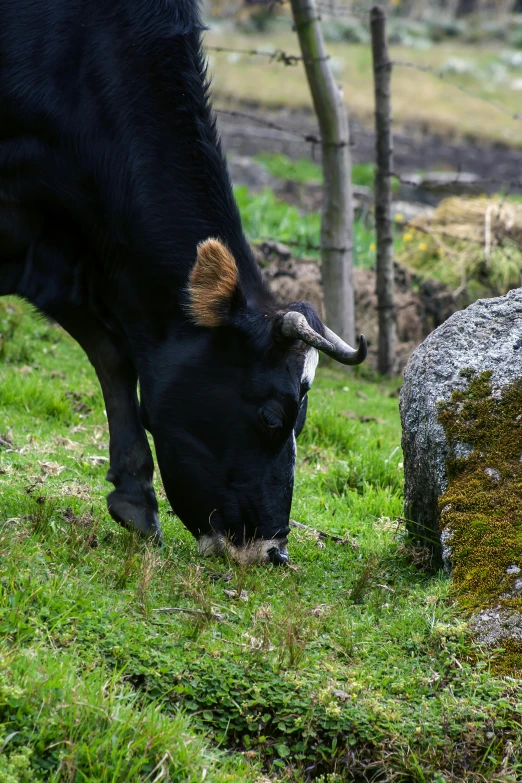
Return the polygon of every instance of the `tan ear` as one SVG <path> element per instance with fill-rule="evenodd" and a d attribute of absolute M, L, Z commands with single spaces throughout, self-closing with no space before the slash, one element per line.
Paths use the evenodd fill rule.
<path fill-rule="evenodd" d="M 221 325 L 229 313 L 233 298 L 238 290 L 239 276 L 235 260 L 232 254 L 219 240 L 210 238 L 198 245 L 196 263 L 190 275 L 189 280 L 190 311 L 196 323 L 201 326 L 214 328 Z"/>

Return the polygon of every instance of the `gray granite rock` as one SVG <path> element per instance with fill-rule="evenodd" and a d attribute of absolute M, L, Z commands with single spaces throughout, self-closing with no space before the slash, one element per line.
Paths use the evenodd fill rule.
<path fill-rule="evenodd" d="M 470 626 L 474 633 L 476 641 L 489 647 L 496 647 L 501 646 L 504 641 L 511 640 L 517 642 L 522 642 L 522 615 L 517 611 L 495 607 L 474 614 L 470 620 Z"/>
<path fill-rule="evenodd" d="M 447 489 L 446 459 L 449 453 L 443 428 L 438 422 L 437 403 L 442 400 L 447 401 L 455 390 L 466 388 L 468 380 L 460 371 L 470 368 L 478 373 L 492 371 L 493 394 L 507 384 L 522 377 L 522 289 L 517 289 L 502 297 L 478 301 L 464 310 L 454 314 L 416 349 L 406 366 L 400 400 L 405 478 L 405 515 L 408 527 L 415 537 L 431 545 L 436 553 L 444 555 L 447 567 L 451 563 L 451 537 L 440 540 L 438 499 Z M 462 443 L 458 449 L 462 456 L 469 452 L 469 444 Z M 482 623 L 477 617 L 477 628 Z"/>

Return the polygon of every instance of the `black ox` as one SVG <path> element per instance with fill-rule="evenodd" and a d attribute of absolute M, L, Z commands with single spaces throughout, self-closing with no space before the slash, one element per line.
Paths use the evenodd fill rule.
<path fill-rule="evenodd" d="M 83 347 L 96 371 L 103 391 L 110 430 L 109 511 L 116 521 L 147 536 L 160 538 L 157 503 L 152 484 L 153 461 L 144 429 L 152 433 L 165 490 L 174 511 L 200 543 L 202 553 L 229 549 L 235 557 L 285 563 L 295 463 L 295 440 L 303 426 L 319 349 L 346 364 L 357 364 L 366 357 L 364 338 L 355 351 L 328 330 L 308 303 L 297 303 L 282 310 L 263 284 L 242 229 L 210 105 L 201 37 L 202 26 L 195 0 L 0 0 L 0 294 L 19 294 L 64 327 Z"/>

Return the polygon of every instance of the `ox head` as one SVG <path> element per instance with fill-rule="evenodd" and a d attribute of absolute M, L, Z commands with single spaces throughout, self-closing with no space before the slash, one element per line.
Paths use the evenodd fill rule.
<path fill-rule="evenodd" d="M 186 527 L 197 537 L 203 555 L 226 550 L 237 560 L 283 563 L 288 560 L 287 547 L 296 455 L 296 441 L 306 420 L 307 399 L 321 351 L 346 365 L 360 364 L 366 356 L 366 343 L 362 335 L 355 351 L 322 324 L 314 309 L 307 303 L 297 303 L 281 311 L 270 299 L 265 305 L 249 301 L 241 285 L 235 259 L 223 243 L 209 239 L 198 247 L 197 261 L 190 276 L 187 295 L 190 321 L 174 362 L 165 356 L 166 363 L 176 368 L 161 391 L 158 419 L 162 426 L 153 428 L 158 460 L 168 500 Z"/>

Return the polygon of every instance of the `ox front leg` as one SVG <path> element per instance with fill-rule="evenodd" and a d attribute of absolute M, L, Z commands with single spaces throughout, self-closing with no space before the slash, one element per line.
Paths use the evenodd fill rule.
<path fill-rule="evenodd" d="M 140 419 L 137 392 L 137 376 L 133 365 L 118 338 L 110 332 L 93 315 L 82 322 L 78 317 L 59 319 L 64 328 L 80 343 L 94 367 L 101 385 L 106 408 L 110 435 L 110 468 L 106 478 L 116 487 L 109 495 L 107 501 L 109 511 L 114 520 L 126 528 L 161 543 L 161 534 L 158 517 L 158 506 L 152 482 L 154 465 L 146 434 Z"/>
<path fill-rule="evenodd" d="M 119 378 L 114 375 L 114 365 L 109 363 L 104 374 L 97 370 L 104 396 L 110 432 L 110 468 L 105 478 L 116 486 L 107 499 L 108 508 L 113 519 L 125 527 L 138 531 L 142 535 L 161 543 L 161 534 L 158 517 L 158 506 L 153 484 L 154 463 L 144 428 L 140 420 L 137 396 L 137 377 L 130 361 L 120 355 Z"/>

